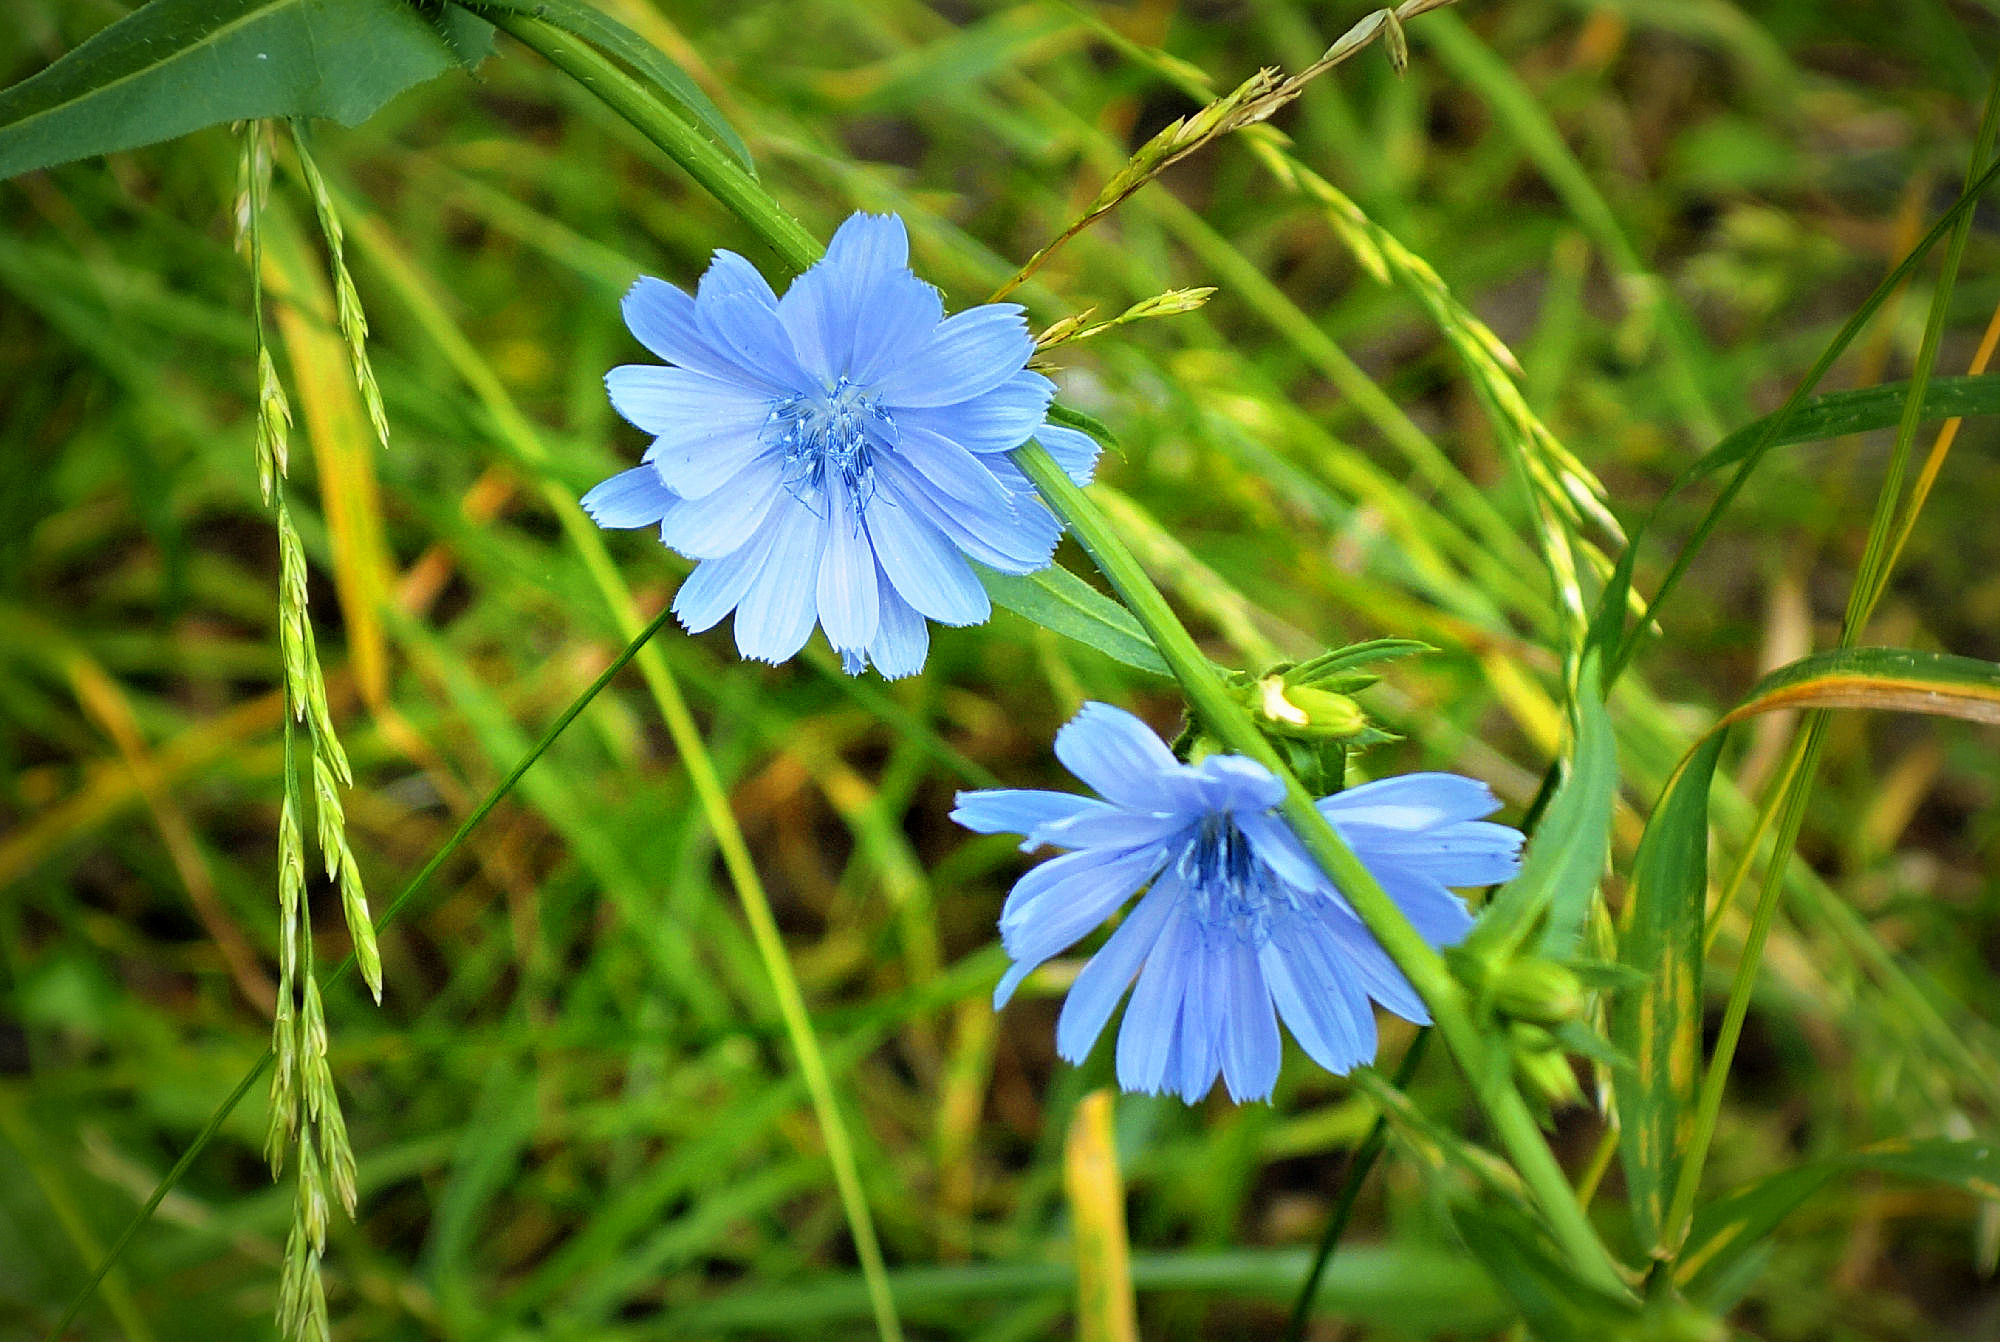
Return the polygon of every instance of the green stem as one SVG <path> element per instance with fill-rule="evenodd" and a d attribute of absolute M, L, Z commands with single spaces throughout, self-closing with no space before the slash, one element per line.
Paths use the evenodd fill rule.
<path fill-rule="evenodd" d="M 475 0 L 472 6 L 481 16 L 532 49 L 580 83 L 608 107 L 618 113 L 684 169 L 755 233 L 794 272 L 803 270 L 822 257 L 825 248 L 808 230 L 774 201 L 738 163 L 660 99 L 656 93 L 599 52 L 568 33 L 544 21 L 513 10 L 480 7 Z"/>
<path fill-rule="evenodd" d="M 1216 674 L 1213 667 L 1107 519 L 1039 444 L 1031 441 L 1012 454 L 1148 632 L 1179 683 L 1201 725 L 1232 750 L 1264 765 L 1286 786 L 1279 813 L 1426 1003 L 1434 1022 L 1467 1077 L 1499 1140 L 1541 1205 L 1553 1232 L 1581 1270 L 1612 1290 L 1624 1290 L 1616 1266 L 1593 1229 L 1512 1079 L 1508 1059 L 1476 1027 L 1463 992 L 1450 970 L 1319 811 L 1313 799 Z"/>
<path fill-rule="evenodd" d="M 1345 1231 L 1365 1181 L 1387 1143 L 1388 1114 L 1379 1112 L 1361 1146 L 1356 1149 L 1345 1171 L 1335 1207 L 1328 1220 L 1309 1269 L 1295 1299 L 1285 1334 L 1285 1342 L 1303 1342 L 1324 1274 Z M 1407 1090 L 1432 1034 L 1426 1030 L 1419 1030 L 1405 1051 L 1391 1084 L 1398 1090 Z"/>
<path fill-rule="evenodd" d="M 1147 629 L 1201 721 L 1229 747 L 1266 765 L 1287 789 L 1278 810 L 1422 997 L 1521 1175 L 1541 1203 L 1554 1233 L 1585 1273 L 1612 1290 L 1624 1289 L 1616 1265 L 1594 1232 L 1512 1079 L 1507 1057 L 1490 1048 L 1472 1020 L 1461 990 L 1447 968 L 1319 812 L 1309 795 L 1228 692 L 1163 597 L 1100 511 L 1036 443 L 1031 441 L 1013 454 Z M 486 11 L 489 18 L 577 79 L 645 134 L 769 244 L 796 271 L 819 259 L 824 250 L 750 176 L 617 66 L 550 25 L 510 12 Z"/>

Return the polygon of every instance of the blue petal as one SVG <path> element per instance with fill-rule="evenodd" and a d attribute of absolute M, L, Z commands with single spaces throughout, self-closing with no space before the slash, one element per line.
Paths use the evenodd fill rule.
<path fill-rule="evenodd" d="M 652 466 L 646 465 L 621 472 L 599 483 L 581 498 L 581 507 L 601 528 L 632 528 L 655 524 L 679 499 L 667 489 Z"/>
<path fill-rule="evenodd" d="M 701 561 L 676 594 L 672 609 L 689 633 L 700 633 L 712 627 L 739 604 L 767 563 L 778 530 L 768 522 L 741 547 L 725 556 Z"/>
<path fill-rule="evenodd" d="M 738 606 L 734 624 L 735 641 L 743 657 L 778 663 L 796 654 L 808 639 L 815 623 L 818 562 L 823 545 L 823 520 L 787 494 L 778 503 L 764 528 L 775 533 L 766 559 Z"/>
<path fill-rule="evenodd" d="M 1432 878 L 1403 870 L 1389 862 L 1377 861 L 1370 864 L 1370 871 L 1421 935 L 1434 947 L 1454 946 L 1470 931 L 1473 921 L 1462 900 Z"/>
<path fill-rule="evenodd" d="M 994 1009 L 1002 1007 L 1027 974 L 1053 956 L 1068 948 L 1104 919 L 1151 875 L 1153 863 L 1145 862 L 1146 854 L 1107 857 L 1094 851 L 1066 853 L 1031 870 L 1010 892 L 1001 920 L 1002 945 L 1015 962 L 995 989 Z"/>
<path fill-rule="evenodd" d="M 1031 836 L 1045 826 L 1081 815 L 1108 809 L 1103 802 L 1069 793 L 1027 789 L 992 789 L 957 793 L 951 819 L 965 828 L 982 834 L 1007 833 Z M 1033 844 L 1023 844 L 1024 851 Z"/>
<path fill-rule="evenodd" d="M 1233 813 L 1234 822 L 1249 842 L 1256 855 L 1288 885 L 1301 892 L 1317 891 L 1331 884 L 1326 875 L 1308 855 L 1297 837 L 1286 824 L 1269 811 L 1237 811 Z"/>
<path fill-rule="evenodd" d="M 1055 735 L 1055 755 L 1072 774 L 1112 802 L 1144 811 L 1171 811 L 1186 804 L 1185 790 L 1176 786 L 1187 772 L 1157 735 L 1134 715 L 1110 705 L 1090 701 Z M 1198 816 L 1187 812 L 1190 821 Z"/>
<path fill-rule="evenodd" d="M 606 390 L 614 407 L 630 422 L 649 433 L 701 439 L 743 427 L 760 428 L 771 410 L 770 397 L 737 381 L 725 380 L 692 370 L 645 364 L 616 366 L 605 377 Z"/>
<path fill-rule="evenodd" d="M 990 616 L 990 600 L 958 551 L 933 524 L 887 492 L 878 492 L 866 511 L 868 531 L 883 572 L 900 595 L 919 613 L 942 623 L 961 626 L 980 623 Z"/>
<path fill-rule="evenodd" d="M 910 506 L 945 535 L 950 542 L 974 560 L 1004 573 L 1021 574 L 1047 567 L 1061 534 L 1061 523 L 1031 493 L 1011 497 L 1007 512 L 970 508 L 952 501 L 909 463 L 887 454 L 876 457 L 876 470 L 896 499 Z"/>
<path fill-rule="evenodd" d="M 1198 925 L 1192 927 L 1191 948 L 1185 962 L 1186 976 L 1182 986 L 1176 1042 L 1177 1055 L 1169 1071 L 1169 1087 L 1190 1105 L 1199 1102 L 1212 1090 L 1223 1061 L 1225 1022 L 1221 1009 L 1225 1004 L 1223 951 L 1212 929 Z"/>
<path fill-rule="evenodd" d="M 799 277 L 779 302 L 779 312 L 803 362 L 828 383 L 842 376 L 863 386 L 917 352 L 944 316 L 938 291 L 912 274 L 907 266 L 907 238 L 899 218 L 856 214 L 838 229 L 826 257 Z"/>
<path fill-rule="evenodd" d="M 1342 910 L 1327 905 L 1319 910 L 1322 922 L 1333 937 L 1346 970 L 1342 981 L 1351 981 L 1390 1011 L 1417 1024 L 1430 1024 L 1429 1013 L 1418 993 L 1359 919 Z"/>
<path fill-rule="evenodd" d="M 876 561 L 866 532 L 839 471 L 827 471 L 823 505 L 827 521 L 823 554 L 819 558 L 816 599 L 819 618 L 832 645 L 841 652 L 865 650 L 879 631 L 879 590 Z"/>
<path fill-rule="evenodd" d="M 910 407 L 897 412 L 898 427 L 923 427 L 946 437 L 977 454 L 1010 451 L 1038 433 L 1055 388 L 1042 374 L 1024 369 L 988 392 L 962 402 L 936 407 Z"/>
<path fill-rule="evenodd" d="M 1230 1097 L 1238 1103 L 1268 1099 L 1273 1091 L 1282 1059 L 1282 1045 L 1271 997 L 1255 951 L 1248 942 L 1231 934 L 1217 939 L 1226 944 L 1216 947 L 1220 960 L 1222 994 L 1208 1005 L 1221 1013 L 1221 1070 Z"/>
<path fill-rule="evenodd" d="M 696 498 L 678 499 L 661 520 L 661 542 L 689 558 L 709 559 L 728 554 L 745 544 L 758 530 L 783 492 L 780 486 L 782 464 L 775 453 L 767 453 L 752 461 L 723 486 Z"/>
<path fill-rule="evenodd" d="M 1033 836 L 1042 842 L 1068 848 L 1127 848 L 1161 843 L 1188 827 L 1189 820 L 1179 812 L 1147 812 L 1100 804 L 1100 808 L 1040 828 Z"/>
<path fill-rule="evenodd" d="M 1173 905 L 1185 892 L 1168 874 L 1161 875 L 1076 978 L 1065 1001 L 1057 1023 L 1056 1040 L 1058 1054 L 1070 1063 L 1082 1063 L 1142 964 L 1153 949 Z"/>
<path fill-rule="evenodd" d="M 945 496 L 971 508 L 1011 516 L 1014 502 L 1008 491 L 979 458 L 951 440 L 920 426 L 899 426 L 899 442 L 895 452 Z"/>
<path fill-rule="evenodd" d="M 1199 785 L 1198 793 L 1208 809 L 1241 813 L 1261 812 L 1278 804 L 1284 797 L 1284 785 L 1260 763 L 1241 755 L 1226 754 L 1210 756 L 1192 768 L 1191 773 Z"/>
<path fill-rule="evenodd" d="M 1020 372 L 1034 348 L 1018 304 L 989 304 L 963 311 L 945 319 L 902 363 L 872 382 L 877 396 L 892 408 L 953 405 L 984 394 Z"/>
<path fill-rule="evenodd" d="M 1425 875 L 1447 886 L 1464 887 L 1500 884 L 1518 875 L 1523 835 L 1512 827 L 1485 821 L 1461 821 L 1414 833 L 1353 824 L 1343 820 L 1337 828 L 1372 870 L 1377 861 L 1391 863 L 1413 873 Z"/>
<path fill-rule="evenodd" d="M 1010 957 L 1039 962 L 1062 951 L 1086 935 L 1151 878 L 1165 857 L 1158 849 L 1141 849 L 1127 852 L 1084 850 L 1061 854 L 1033 868 L 1017 882 L 1004 903 L 999 923 L 1002 942 Z"/>
<path fill-rule="evenodd" d="M 1324 928 L 1315 928 L 1309 917 L 1293 918 L 1260 949 L 1259 956 L 1276 1008 L 1305 1052 L 1328 1071 L 1340 1076 L 1373 1059 L 1376 1046 L 1375 1026 L 1366 995 L 1339 966 Z"/>
<path fill-rule="evenodd" d="M 743 368 L 730 353 L 715 346 L 697 327 L 694 299 L 675 286 L 649 276 L 640 276 L 622 300 L 622 314 L 633 335 L 657 356 L 683 368 L 727 382 L 778 392 L 760 370 Z"/>
<path fill-rule="evenodd" d="M 921 671 L 928 649 L 928 628 L 923 616 L 914 610 L 893 588 L 878 564 L 879 614 L 878 634 L 867 650 L 868 656 L 884 679 L 896 679 Z"/>
<path fill-rule="evenodd" d="M 1176 1063 L 1182 1000 L 1199 955 L 1198 930 L 1178 901 L 1172 908 L 1143 967 L 1124 1015 L 1116 1048 L 1116 1071 L 1120 1086 L 1127 1091 L 1157 1093 L 1165 1089 L 1169 1070 Z"/>
<path fill-rule="evenodd" d="M 1092 481 L 1101 449 L 1096 439 L 1081 431 L 1051 423 L 1044 423 L 1032 430 L 1032 434 L 1070 478 L 1079 486 L 1088 486 Z"/>
<path fill-rule="evenodd" d="M 699 282 L 695 299 L 698 310 L 727 298 L 744 297 L 768 310 L 775 311 L 778 301 L 771 287 L 754 265 L 741 255 L 725 249 L 717 249 Z"/>
<path fill-rule="evenodd" d="M 1420 830 L 1456 821 L 1482 818 L 1500 808 L 1499 802 L 1484 782 L 1451 774 L 1430 772 L 1401 775 L 1362 784 L 1321 800 L 1317 806 L 1328 818 L 1401 830 Z"/>
<path fill-rule="evenodd" d="M 702 332 L 719 347 L 730 351 L 744 366 L 764 373 L 766 383 L 795 392 L 805 392 L 820 384 L 818 378 L 801 364 L 790 337 L 774 309 L 766 305 L 757 294 L 730 293 L 712 300 L 704 294 L 697 302 L 697 322 Z"/>

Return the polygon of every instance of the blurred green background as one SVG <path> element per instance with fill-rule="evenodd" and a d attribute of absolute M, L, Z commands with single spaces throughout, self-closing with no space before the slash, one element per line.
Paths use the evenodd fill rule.
<path fill-rule="evenodd" d="M 279 737 L 275 535 L 255 484 L 251 305 L 230 222 L 239 141 L 220 129 L 0 184 L 0 1332 L 37 1337 L 267 1041 L 273 988 Z M 383 1006 L 344 983 L 328 1000 L 333 1057 L 362 1174 L 359 1222 L 336 1219 L 326 1268 L 337 1337 L 869 1337 L 873 1329 L 819 1138 L 762 972 L 652 696 L 633 674 L 596 703 L 385 940 Z M 1518 354 L 1528 401 L 1635 521 L 1694 454 L 1776 405 L 1835 329 L 1958 191 L 2000 30 L 1995 3 L 1478 2 L 1413 20 L 1406 78 L 1372 49 L 1278 115 L 1298 154 L 1422 257 Z M 349 833 L 378 910 L 624 642 L 604 589 L 551 504 L 635 460 L 644 443 L 604 402 L 603 371 L 640 355 L 616 302 L 640 271 L 689 284 L 718 245 L 768 261 L 745 231 L 588 96 L 503 37 L 495 58 L 407 93 L 359 129 L 319 126 L 313 146 L 341 204 L 393 436 L 375 447 L 341 355 L 309 200 L 281 157 L 270 224 L 276 350 L 298 414 L 291 494 L 313 564 L 312 609 L 356 786 Z M 1521 493 L 1452 351 L 1408 291 L 1371 278 L 1320 212 L 1225 140 L 1084 233 L 1018 294 L 1036 325 L 1190 284 L 1220 288 L 1208 307 L 1059 351 L 1064 398 L 1117 430 L 1103 499 L 1220 661 L 1245 667 L 1367 636 L 1421 637 L 1440 652 L 1396 668 L 1367 704 L 1407 739 L 1364 757 L 1367 773 L 1449 767 L 1490 780 L 1518 818 L 1559 739 L 1557 623 Z M 994 916 L 1023 859 L 944 820 L 959 786 L 1068 786 L 1046 745 L 1085 697 L 1126 703 L 1170 733 L 1179 707 L 1164 686 L 1001 612 L 986 629 L 936 631 L 926 674 L 899 684 L 842 678 L 824 649 L 780 669 L 738 662 L 727 633 L 661 636 L 772 896 L 831 1063 L 912 1336 L 1000 1340 L 1070 1333 L 1070 1223 L 1059 1158 L 1073 1108 L 1111 1069 L 1060 1065 L 1051 1041 L 1061 965 L 996 1019 Z M 766 184 L 821 236 L 856 207 L 904 214 L 917 268 L 959 306 L 979 301 L 1077 213 L 1138 142 L 1193 107 L 1145 56 L 1164 50 L 1228 89 L 1261 64 L 1303 67 L 1365 8 L 1282 0 L 1106 6 L 811 0 L 733 5 L 603 0 L 701 82 L 750 144 Z M 1882 1137 L 1990 1133 L 2000 1094 L 1992 1008 L 2000 965 L 2000 764 L 1991 730 L 1923 718 L 1838 717 L 1709 1171 L 1713 1189 Z M 1372 1107 L 1294 1055 L 1272 1106 L 1121 1099 L 1116 1110 L 1144 1337 L 1271 1337 Z M 1832 643 L 1887 451 L 1875 435 L 1784 450 L 1761 469 L 1614 700 L 1624 767 L 1618 867 L 1679 752 L 1767 668 Z M 1996 1206 L 1864 1177 L 1794 1217 L 1735 1320 L 1759 1339 L 2000 1336 Z M 290 1195 L 263 1166 L 260 1086 L 133 1243 L 76 1335 L 165 1339 L 269 1336 Z M 1507 1315 L 1393 1146 L 1330 1275 L 1315 1337 L 1489 1337 Z M 1967 423 L 1867 640 L 2000 659 L 2000 499 L 1992 424 Z M 0 83 L 27 76 L 125 10 L 105 0 L 19 0 L 0 32 Z M 1770 719 L 1725 755 L 1714 867 L 1732 868 L 1788 726 Z M 1930 295 L 1925 271 L 1837 366 L 1827 390 L 1908 375 Z M 1982 211 L 1957 287 L 1939 371 L 1963 372 L 2000 294 L 2000 243 Z M 686 568 L 644 533 L 616 533 L 608 550 L 640 610 L 658 610 Z M 1464 1131 L 1476 1122 L 1449 1066 L 1434 1054 L 1413 1087 L 1429 1114 Z M 1712 494 L 1672 505 L 1638 572 L 1656 576 Z M 1559 1115 L 1558 1150 L 1580 1169 L 1602 1129 L 1587 1107 Z M 345 952 L 337 897 L 315 885 L 322 957 Z M 1746 920 L 1725 917 L 1711 982 L 1727 981 Z"/>

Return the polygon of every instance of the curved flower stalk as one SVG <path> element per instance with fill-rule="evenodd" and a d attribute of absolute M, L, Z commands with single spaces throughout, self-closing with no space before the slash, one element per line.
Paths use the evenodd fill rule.
<path fill-rule="evenodd" d="M 1007 453 L 1035 435 L 1080 484 L 1091 477 L 1098 448 L 1086 434 L 1043 422 L 1055 388 L 1025 365 L 1035 349 L 1017 304 L 987 304 L 945 317 L 939 293 L 909 270 L 907 234 L 899 217 L 853 214 L 836 233 L 824 259 L 799 276 L 780 299 L 742 256 L 719 250 L 692 297 L 659 279 L 640 278 L 623 303 L 632 334 L 669 365 L 626 365 L 606 377 L 612 404 L 634 425 L 656 436 L 641 465 L 609 478 L 584 495 L 583 506 L 602 527 L 658 526 L 663 543 L 700 563 L 676 596 L 673 610 L 690 632 L 706 631 L 733 610 L 735 640 L 742 655 L 777 663 L 797 653 L 818 623 L 852 675 L 870 663 L 892 679 L 921 669 L 928 647 L 927 619 L 958 626 L 982 623 L 991 613 L 987 595 L 967 559 L 1013 575 L 1046 567 L 1063 527 Z"/>
<path fill-rule="evenodd" d="M 1011 891 L 999 922 L 1003 943 L 1014 962 L 995 992 L 998 1008 L 1033 969 L 1076 942 L 1144 887 L 1144 894 L 1073 984 L 1058 1021 L 1058 1053 L 1081 1063 L 1136 977 L 1117 1043 L 1117 1074 L 1122 1088 L 1200 1100 L 1220 1076 L 1234 1101 L 1269 1098 L 1281 1065 L 1280 1016 L 1309 1056 L 1336 1075 L 1372 1060 L 1378 1040 L 1370 1000 L 1411 1021 L 1429 1023 L 1424 1003 L 1274 808 L 1285 796 L 1282 782 L 1256 760 L 1226 753 L 1185 765 L 1136 716 L 1091 702 L 1055 737 L 1056 756 L 1103 799 L 1032 789 L 959 793 L 953 819 L 974 831 L 1023 833 L 1024 852 L 1042 844 L 1071 850 L 1027 873 Z M 1461 941 L 1473 920 L 1448 887 L 1502 883 L 1518 871 L 1522 834 L 1484 819 L 1500 805 L 1483 782 L 1444 773 L 1417 773 L 1372 782 L 1319 800 L 1320 811 L 1434 949 Z"/>

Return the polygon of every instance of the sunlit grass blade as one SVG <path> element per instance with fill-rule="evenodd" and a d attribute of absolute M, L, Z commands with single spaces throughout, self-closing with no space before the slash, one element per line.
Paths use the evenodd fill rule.
<path fill-rule="evenodd" d="M 1634 1066 L 1615 1090 L 1620 1146 L 1635 1237 L 1646 1254 L 1664 1258 L 1672 1249 L 1665 1241 L 1667 1211 L 1691 1129 L 1700 1068 L 1704 914 L 1708 866 L 1708 796 L 1723 737 L 1719 734 L 1707 738 L 1679 767 L 1661 796 L 1635 857 L 1619 929 L 1619 962 L 1645 981 L 1617 996 L 1610 1013 L 1610 1041 Z"/>
<path fill-rule="evenodd" d="M 1114 1095 L 1106 1089 L 1087 1094 L 1074 1113 L 1065 1147 L 1064 1184 L 1072 1215 L 1077 1271 L 1078 1342 L 1137 1342 L 1138 1333 L 1130 1270 L 1130 1251 L 1125 1228 L 1124 1187 L 1113 1137 Z"/>

